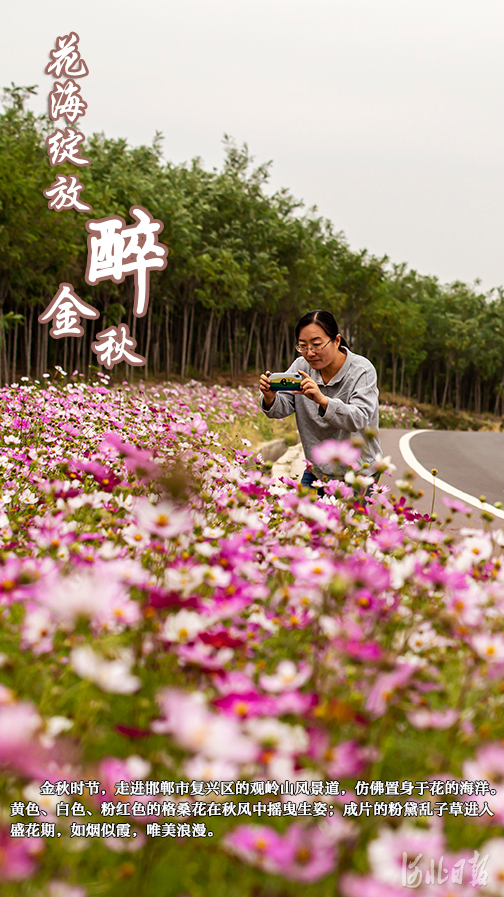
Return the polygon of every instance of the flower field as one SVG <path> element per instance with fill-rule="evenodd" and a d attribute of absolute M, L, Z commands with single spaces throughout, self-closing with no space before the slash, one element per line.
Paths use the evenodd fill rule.
<path fill-rule="evenodd" d="M 385 428 L 412 428 L 420 426 L 422 421 L 422 416 L 419 410 L 415 407 L 403 406 L 399 406 L 386 402 L 382 402 L 379 407 L 379 415 L 380 427 Z M 429 422 L 428 427 L 433 425 Z"/>
<path fill-rule="evenodd" d="M 0 462 L 3 486 L 0 507 L 0 891 L 3 897 L 249 897 L 398 897 L 414 887 L 420 895 L 504 895 L 504 594 L 503 533 L 471 518 L 456 544 L 445 535 L 442 523 L 420 517 L 385 472 L 366 507 L 355 497 L 367 484 L 354 475 L 360 450 L 355 445 L 324 443 L 320 453 L 349 466 L 344 482 L 331 481 L 325 499 L 288 479 L 278 482 L 242 436 L 257 420 L 257 392 L 190 383 L 111 387 L 105 374 L 93 382 L 22 383 L 0 390 Z M 455 499 L 446 509 L 466 512 Z"/>

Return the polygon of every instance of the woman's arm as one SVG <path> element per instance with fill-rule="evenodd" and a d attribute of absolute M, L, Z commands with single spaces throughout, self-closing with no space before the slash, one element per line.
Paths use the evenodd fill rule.
<path fill-rule="evenodd" d="M 322 420 L 332 427 L 352 432 L 362 430 L 369 425 L 372 418 L 378 414 L 379 394 L 376 382 L 376 375 L 372 370 L 364 371 L 358 380 L 352 392 L 349 402 L 344 402 L 338 398 L 328 398 L 327 407 L 319 411 Z"/>

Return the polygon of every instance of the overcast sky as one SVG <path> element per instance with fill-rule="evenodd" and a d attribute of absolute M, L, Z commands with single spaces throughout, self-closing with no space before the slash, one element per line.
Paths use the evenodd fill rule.
<path fill-rule="evenodd" d="M 257 163 L 273 160 L 271 188 L 285 187 L 344 231 L 351 246 L 407 263 L 422 274 L 434 274 L 443 282 L 481 278 L 483 290 L 504 284 L 504 3 L 500 0 L 143 0 L 88 0 L 79 4 L 61 0 L 11 0 L 3 6 L 0 39 L 0 86 L 39 84 L 39 97 L 30 105 L 37 113 L 45 110 L 53 79 L 43 73 L 57 36 L 74 31 L 80 35 L 80 50 L 91 72 L 81 83 L 88 110 L 80 125 L 86 134 L 103 130 L 109 137 L 126 137 L 131 145 L 151 142 L 157 129 L 164 133 L 164 157 L 178 164 L 199 155 L 207 168 L 222 166 L 224 132 L 247 144 Z"/>

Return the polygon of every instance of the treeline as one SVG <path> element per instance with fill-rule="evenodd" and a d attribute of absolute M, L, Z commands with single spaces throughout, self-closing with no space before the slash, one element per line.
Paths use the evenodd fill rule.
<path fill-rule="evenodd" d="M 485 295 L 461 282 L 443 286 L 438 280 L 349 247 L 343 235 L 312 209 L 302 215 L 302 205 L 285 190 L 268 195 L 269 162 L 254 169 L 246 145 L 240 150 L 226 137 L 223 170 L 206 171 L 198 158 L 188 166 L 163 162 L 159 134 L 151 147 L 129 148 L 126 141 L 92 135 L 83 153 L 92 161 L 89 167 L 49 166 L 44 139 L 55 125 L 25 109 L 31 88 L 12 87 L 4 92 L 4 112 L 0 117 L 0 383 L 12 382 L 24 375 L 37 378 L 55 365 L 86 373 L 98 361 L 90 349 L 97 332 L 121 321 L 128 324 L 148 367 L 139 369 L 141 376 L 199 375 L 210 378 L 215 370 L 229 370 L 231 378 L 246 371 L 283 370 L 295 357 L 294 327 L 300 316 L 313 307 L 331 309 L 353 350 L 368 356 L 378 369 L 380 387 L 436 404 L 502 414 L 504 410 L 504 292 L 500 287 Z M 128 212 L 132 204 L 140 204 L 165 223 L 160 239 L 169 247 L 167 268 L 151 274 L 149 310 L 141 320 L 132 315 L 133 277 L 127 277 L 122 285 L 106 280 L 90 288 L 84 281 L 87 254 L 85 220 L 118 213 L 130 223 Z M 61 282 L 71 282 L 78 295 L 101 312 L 98 321 L 81 320 L 85 336 L 56 340 L 47 335 L 51 325 L 39 325 L 37 318 L 49 303 Z M 93 206 L 93 212 L 49 211 L 43 192 L 60 173 L 78 175 L 85 188 L 80 198 Z M 132 377 L 132 367 L 122 364 L 114 369 L 114 377 Z"/>

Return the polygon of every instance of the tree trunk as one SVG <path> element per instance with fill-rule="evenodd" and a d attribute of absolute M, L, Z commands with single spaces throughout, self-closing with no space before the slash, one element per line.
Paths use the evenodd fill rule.
<path fill-rule="evenodd" d="M 26 376 L 31 377 L 31 355 L 32 333 L 33 318 L 34 310 L 33 305 L 31 305 L 29 311 L 27 325 L 25 322 L 25 346 L 26 368 Z"/>
<path fill-rule="evenodd" d="M 419 368 L 417 376 L 417 390 L 416 392 L 417 402 L 420 403 L 422 402 L 422 373 L 421 368 Z"/>
<path fill-rule="evenodd" d="M 219 344 L 219 335 L 221 319 L 221 315 L 217 314 L 217 320 L 215 330 L 214 332 L 213 345 L 211 349 L 210 360 L 210 368 L 209 372 L 211 377 L 213 374 L 214 368 L 216 364 L 218 348 Z"/>
<path fill-rule="evenodd" d="M 396 393 L 396 387 L 397 367 L 397 362 L 398 360 L 394 353 L 392 356 L 392 394 L 395 395 Z"/>
<path fill-rule="evenodd" d="M 41 373 L 41 340 L 43 331 L 42 326 L 39 322 L 38 324 L 36 334 L 37 339 L 36 342 L 37 346 L 36 351 L 35 374 L 35 379 L 40 379 Z"/>
<path fill-rule="evenodd" d="M 230 375 L 232 379 L 234 376 L 234 359 L 232 342 L 231 325 L 231 320 L 230 313 L 228 310 L 227 314 L 228 346 L 229 351 L 229 355 Z"/>
<path fill-rule="evenodd" d="M 211 353 L 212 341 L 212 333 L 214 314 L 214 310 L 211 309 L 210 317 L 205 337 L 205 341 L 203 349 L 203 365 L 202 363 L 204 377 L 208 377 L 209 375 Z"/>
<path fill-rule="evenodd" d="M 272 357 L 272 319 L 269 315 L 266 326 L 266 356 L 265 361 L 267 370 L 271 370 L 272 364 L 273 364 Z"/>
<path fill-rule="evenodd" d="M 475 413 L 479 415 L 481 412 L 481 378 L 479 375 L 476 377 L 475 388 Z"/>
<path fill-rule="evenodd" d="M 446 375 L 445 384 L 442 401 L 441 406 L 444 410 L 448 395 L 450 380 L 451 364 L 447 362 L 446 365 Z"/>
<path fill-rule="evenodd" d="M 255 311 L 253 317 L 249 332 L 248 340 L 246 346 L 243 358 L 242 367 L 242 372 L 246 373 L 248 369 L 249 360 L 251 349 L 253 336 L 256 323 L 257 315 L 257 311 Z"/>
<path fill-rule="evenodd" d="M 461 407 L 461 377 L 460 373 L 457 369 L 455 372 L 455 410 L 460 413 Z"/>
<path fill-rule="evenodd" d="M 192 354 L 193 332 L 194 323 L 195 305 L 195 301 L 193 297 L 191 309 L 189 329 L 187 349 L 186 364 L 186 370 L 192 365 Z"/>
<path fill-rule="evenodd" d="M 501 382 L 497 388 L 495 405 L 494 408 L 494 416 L 502 416 L 504 409 L 504 373 L 503 371 Z"/>
<path fill-rule="evenodd" d="M 283 370 L 283 363 L 282 365 L 284 347 L 285 337 L 285 330 L 283 324 L 279 331 L 278 339 L 276 341 L 275 354 L 274 363 L 275 371 L 279 371 Z"/>
<path fill-rule="evenodd" d="M 42 362 L 43 372 L 47 373 L 48 361 L 48 338 L 49 324 L 44 325 L 44 329 L 43 352 L 43 358 Z"/>
<path fill-rule="evenodd" d="M 15 382 L 16 378 L 17 354 L 17 346 L 18 326 L 17 321 L 14 326 L 13 336 L 12 343 L 12 369 L 11 382 Z"/>
<path fill-rule="evenodd" d="M 166 305 L 165 330 L 166 348 L 166 374 L 168 380 L 171 372 L 171 350 L 169 332 L 169 303 L 167 300 Z"/>
<path fill-rule="evenodd" d="M 93 358 L 92 345 L 94 341 L 94 334 L 95 322 L 92 318 L 89 323 L 90 327 L 89 334 L 88 357 L 87 368 L 84 373 L 86 378 L 90 375 L 91 371 L 90 370 Z M 134 318 L 133 325 L 133 333 L 135 330 L 135 324 L 136 318 Z M 129 367 L 129 375 L 131 372 L 131 366 L 127 366 Z M 131 378 L 128 375 L 128 382 Z"/>
<path fill-rule="evenodd" d="M 152 311 L 153 303 L 152 300 L 149 304 L 149 308 L 147 316 L 147 331 L 145 351 L 145 379 L 147 379 L 148 373 L 148 365 L 149 353 L 151 337 L 151 333 Z"/>
<path fill-rule="evenodd" d="M 380 356 L 378 370 L 378 390 L 381 391 L 382 385 L 383 363 L 383 356 L 381 353 Z"/>
<path fill-rule="evenodd" d="M 437 392 L 437 381 L 438 375 L 437 364 L 433 373 L 433 382 L 431 400 L 431 405 L 438 405 Z"/>
<path fill-rule="evenodd" d="M 400 393 L 402 395 L 404 395 L 404 388 L 405 368 L 406 360 L 405 356 L 402 357 L 401 368 Z"/>
<path fill-rule="evenodd" d="M 184 304 L 183 313 L 183 327 L 181 349 L 181 358 L 180 375 L 183 379 L 185 375 L 186 363 L 186 350 L 188 327 L 188 308 L 187 304 Z"/>
<path fill-rule="evenodd" d="M 468 397 L 467 404 L 465 404 L 465 407 L 468 412 L 471 413 L 471 408 L 473 397 L 474 386 L 475 382 L 473 378 L 471 378 L 469 384 L 469 393 Z"/>
<path fill-rule="evenodd" d="M 74 361 L 77 339 L 78 338 L 72 338 L 70 345 L 69 367 L 68 372 L 71 376 L 75 368 Z"/>
<path fill-rule="evenodd" d="M 255 373 L 258 374 L 260 370 L 260 327 L 256 326 L 256 341 L 255 364 Z"/>

